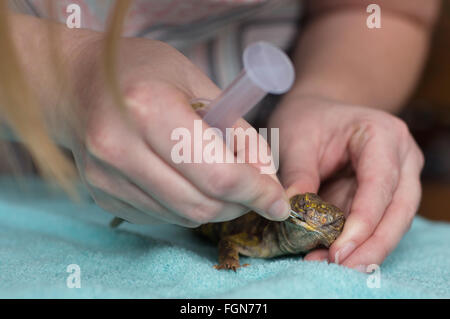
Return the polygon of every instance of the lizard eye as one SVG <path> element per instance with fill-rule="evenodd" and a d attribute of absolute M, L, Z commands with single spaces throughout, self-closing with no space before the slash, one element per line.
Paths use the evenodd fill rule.
<path fill-rule="evenodd" d="M 323 215 L 321 219 L 321 223 L 324 224 L 328 224 L 332 222 L 333 220 L 332 216 L 327 215 Z"/>

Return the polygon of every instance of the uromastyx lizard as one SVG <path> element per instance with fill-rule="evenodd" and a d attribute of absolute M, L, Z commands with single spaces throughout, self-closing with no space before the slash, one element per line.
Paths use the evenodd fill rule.
<path fill-rule="evenodd" d="M 214 267 L 218 269 L 230 269 L 235 270 L 241 267 L 239 260 L 239 254 L 251 257 L 268 258 L 284 255 L 295 254 L 304 254 L 316 248 L 323 247 L 327 248 L 332 244 L 342 231 L 345 220 L 344 213 L 337 207 L 325 202 L 317 194 L 308 193 L 294 196 L 290 199 L 291 209 L 291 216 L 284 221 L 280 222 L 271 221 L 262 217 L 255 212 L 251 212 L 231 221 L 205 224 L 194 230 L 218 244 L 219 254 L 219 264 Z M 116 218 L 111 223 L 112 228 L 121 224 L 121 219 Z"/>

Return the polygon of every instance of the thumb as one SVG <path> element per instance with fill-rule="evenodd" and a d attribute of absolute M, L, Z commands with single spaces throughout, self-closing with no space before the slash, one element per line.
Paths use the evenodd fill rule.
<path fill-rule="evenodd" d="M 290 150 L 288 154 L 283 160 L 281 170 L 281 180 L 283 184 L 287 189 L 286 193 L 289 198 L 295 195 L 309 192 L 313 193 L 317 193 L 320 185 L 320 177 L 316 153 L 305 149 L 302 152 L 302 148 L 306 148 L 306 146 L 298 145 L 295 150 Z"/>
<path fill-rule="evenodd" d="M 245 132 L 237 131 L 234 137 L 235 137 L 235 143 L 234 142 L 236 156 L 240 157 L 245 159 L 247 163 L 259 169 L 262 174 L 266 174 L 279 183 L 280 182 L 276 174 L 276 171 L 274 163 L 274 159 L 272 154 L 271 149 L 267 141 L 257 132 L 255 128 L 248 123 L 248 122 L 241 118 L 235 123 L 234 127 L 235 129 L 240 128 Z M 245 134 L 248 134 L 248 130 L 253 130 L 255 135 L 257 137 L 257 141 L 256 145 L 251 146 L 246 140 Z M 268 162 L 263 162 L 263 161 L 260 155 L 260 151 L 263 154 L 268 152 Z M 236 142 L 239 138 L 244 140 L 246 142 L 244 144 Z M 252 156 L 257 161 L 251 161 Z M 267 168 L 266 172 L 265 173 L 264 168 Z"/>

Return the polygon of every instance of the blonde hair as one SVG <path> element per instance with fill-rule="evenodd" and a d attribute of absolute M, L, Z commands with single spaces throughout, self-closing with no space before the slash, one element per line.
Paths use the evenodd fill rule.
<path fill-rule="evenodd" d="M 75 172 L 73 165 L 64 155 L 49 135 L 40 106 L 34 92 L 28 85 L 25 72 L 22 68 L 11 34 L 11 25 L 9 18 L 8 1 L 0 0 L 0 114 L 8 126 L 27 148 L 40 171 L 45 178 L 55 181 L 67 191 L 73 194 L 74 190 L 73 183 Z M 122 35 L 122 31 L 126 16 L 133 0 L 116 0 L 110 15 L 108 27 L 105 33 L 104 50 L 104 69 L 108 86 L 118 105 L 124 108 L 124 103 L 117 79 L 116 68 L 116 61 L 119 42 Z M 49 27 L 50 39 L 52 44 L 51 53 L 54 62 L 56 60 L 54 74 L 61 79 L 67 81 L 58 52 L 56 43 L 57 35 L 52 33 Z M 51 0 L 47 0 L 47 4 L 50 14 L 54 12 Z"/>

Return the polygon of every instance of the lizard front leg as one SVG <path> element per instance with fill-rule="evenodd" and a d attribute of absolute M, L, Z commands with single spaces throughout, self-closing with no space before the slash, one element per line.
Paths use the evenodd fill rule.
<path fill-rule="evenodd" d="M 219 264 L 214 267 L 219 270 L 222 269 L 236 270 L 241 267 L 239 260 L 239 254 L 244 253 L 248 256 L 248 251 L 250 247 L 254 249 L 258 245 L 259 241 L 256 236 L 250 236 L 245 233 L 241 233 L 225 237 L 220 240 L 218 244 L 219 256 Z M 244 267 L 248 266 L 248 263 L 241 266 Z"/>

